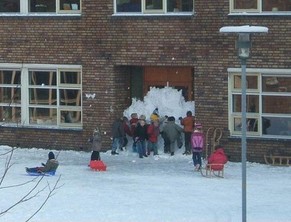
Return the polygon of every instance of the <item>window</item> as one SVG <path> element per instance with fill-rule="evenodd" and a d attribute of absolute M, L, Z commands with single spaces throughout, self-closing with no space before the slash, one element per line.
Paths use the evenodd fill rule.
<path fill-rule="evenodd" d="M 247 136 L 277 137 L 291 137 L 291 70 L 290 75 L 266 72 L 268 73 L 247 73 L 247 93 L 246 97 L 247 99 L 246 103 L 247 117 Z M 229 117 L 230 115 L 229 127 L 232 135 L 241 135 L 241 90 L 240 73 L 230 73 L 230 85 L 229 83 L 230 93 L 229 100 L 230 104 Z"/>
<path fill-rule="evenodd" d="M 291 10 L 291 2 L 288 0 L 230 0 L 231 12 L 257 12 L 259 13 L 264 12 L 271 13 L 286 12 L 290 12 Z"/>
<path fill-rule="evenodd" d="M 80 14 L 81 10 L 81 0 L 1 0 L 0 3 L 0 12 L 3 13 L 10 13 L 31 14 L 35 14 L 40 13 L 42 14 L 47 13 L 60 14 L 65 13 L 76 14 Z"/>
<path fill-rule="evenodd" d="M 55 68 L 43 69 L 26 67 L 28 68 L 10 69 L 0 69 L 0 121 L 3 125 L 7 124 L 11 125 L 36 126 L 74 127 L 78 128 L 82 127 L 81 90 L 81 73 L 80 68 Z"/>
<path fill-rule="evenodd" d="M 116 13 L 131 13 L 148 14 L 152 14 L 179 13 L 188 13 L 188 14 L 193 12 L 193 0 L 115 0 L 116 9 Z"/>

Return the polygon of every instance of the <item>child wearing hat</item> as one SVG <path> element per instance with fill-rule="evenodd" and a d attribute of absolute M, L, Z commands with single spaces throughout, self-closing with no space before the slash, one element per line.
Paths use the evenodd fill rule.
<path fill-rule="evenodd" d="M 102 138 L 100 129 L 97 127 L 96 127 L 93 132 L 93 134 L 92 136 L 88 141 L 92 143 L 92 150 L 91 157 L 91 161 L 94 160 L 101 160 L 100 153 L 102 146 Z"/>
<path fill-rule="evenodd" d="M 42 163 L 43 166 L 42 167 L 26 168 L 26 172 L 31 173 L 45 173 L 54 171 L 58 168 L 59 164 L 57 160 L 56 161 L 55 156 L 53 152 L 49 152 L 48 156 L 48 160 L 47 160 L 46 164 L 44 164 Z"/>
<path fill-rule="evenodd" d="M 204 148 L 205 139 L 204 134 L 202 131 L 202 125 L 199 123 L 197 123 L 196 122 L 194 131 L 191 136 L 192 155 L 192 157 L 194 166 L 196 171 L 200 170 L 202 163 L 201 158 L 201 154 Z"/>

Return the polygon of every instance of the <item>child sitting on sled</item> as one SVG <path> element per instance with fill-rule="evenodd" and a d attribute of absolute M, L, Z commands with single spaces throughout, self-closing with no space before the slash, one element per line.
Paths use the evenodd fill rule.
<path fill-rule="evenodd" d="M 208 159 L 208 162 L 207 167 L 210 168 L 210 166 L 212 170 L 221 170 L 223 169 L 223 165 L 228 161 L 228 159 L 224 152 L 223 146 L 221 145 L 217 145 L 215 148 L 215 150 L 210 156 Z"/>
<path fill-rule="evenodd" d="M 47 160 L 46 164 L 42 163 L 42 167 L 26 168 L 26 172 L 31 173 L 40 173 L 55 172 L 59 165 L 58 161 L 55 158 L 55 156 L 53 152 L 49 152 L 48 156 L 48 160 Z"/>

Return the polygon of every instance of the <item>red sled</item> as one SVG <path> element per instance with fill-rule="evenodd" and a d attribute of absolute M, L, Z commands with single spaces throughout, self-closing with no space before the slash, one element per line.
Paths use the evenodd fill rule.
<path fill-rule="evenodd" d="M 92 170 L 99 171 L 106 171 L 106 166 L 103 161 L 99 160 L 92 160 L 89 165 Z"/>

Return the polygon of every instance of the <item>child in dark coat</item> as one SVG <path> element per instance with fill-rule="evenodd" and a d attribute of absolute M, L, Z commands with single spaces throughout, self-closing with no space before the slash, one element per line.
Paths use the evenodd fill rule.
<path fill-rule="evenodd" d="M 139 156 L 139 158 L 147 157 L 146 152 L 146 141 L 148 137 L 147 134 L 147 127 L 144 119 L 140 119 L 139 122 L 136 127 L 134 135 L 134 140 L 136 143 L 137 149 Z"/>

